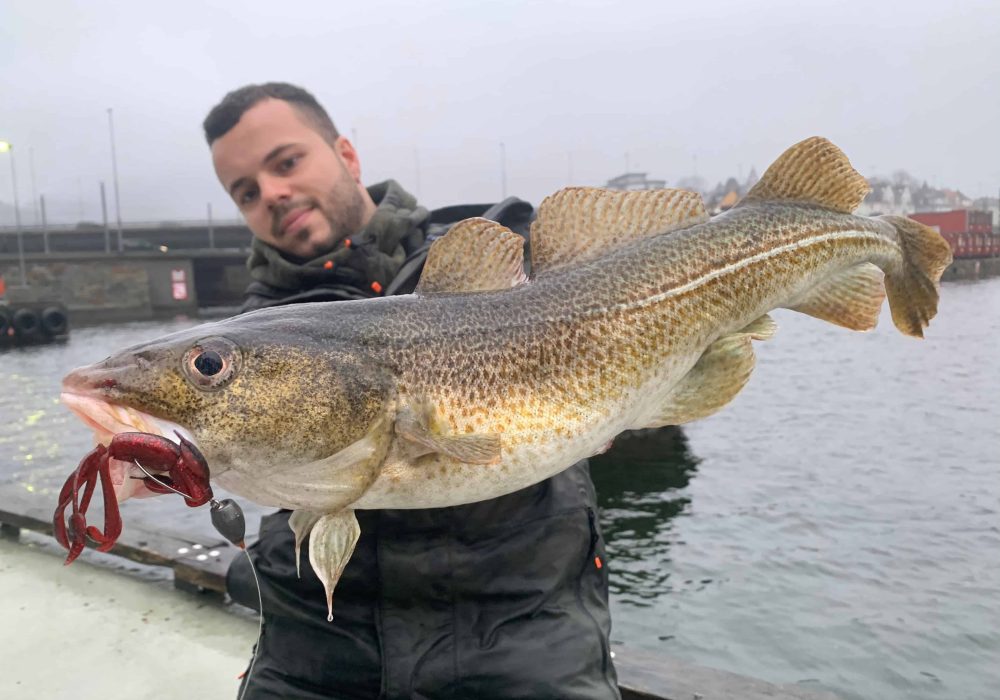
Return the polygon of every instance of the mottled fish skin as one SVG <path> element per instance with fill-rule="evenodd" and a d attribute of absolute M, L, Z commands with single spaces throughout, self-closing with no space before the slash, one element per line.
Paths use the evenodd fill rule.
<path fill-rule="evenodd" d="M 848 194 L 834 192 L 831 206 L 787 199 L 784 179 L 761 181 L 782 198 L 769 202 L 751 196 L 728 213 L 681 229 L 619 242 L 596 259 L 543 268 L 531 281 L 505 289 L 427 293 L 373 300 L 275 307 L 191 329 L 129 350 L 67 377 L 67 385 L 169 420 L 187 428 L 210 463 L 214 480 L 227 489 L 267 505 L 332 512 L 340 508 L 421 508 L 453 505 L 492 498 L 533 484 L 598 451 L 623 430 L 654 425 L 682 380 L 714 342 L 747 327 L 776 307 L 800 307 L 809 294 L 839 274 L 874 264 L 905 291 L 914 255 L 931 258 L 918 283 L 928 299 L 915 311 L 900 303 L 899 328 L 917 335 L 937 308 L 936 282 L 950 257 L 926 230 L 916 255 L 900 234 L 909 224 L 845 214 L 864 186 L 852 180 Z M 496 436 L 500 446 L 496 459 L 472 464 L 436 450 L 417 456 L 400 432 L 400 415 L 417 415 L 431 436 Z M 191 348 L 231 348 L 230 377 L 216 387 L 195 387 L 190 375 Z M 865 309 L 877 312 L 882 288 Z"/>
<path fill-rule="evenodd" d="M 540 276 L 528 284 L 502 291 L 395 297 L 371 301 L 298 305 L 268 309 L 192 329 L 125 353 L 158 366 L 154 373 L 136 365 L 129 370 L 130 392 L 107 396 L 189 427 L 222 484 L 240 488 L 238 475 L 224 475 L 233 467 L 251 480 L 280 477 L 284 466 L 322 458 L 360 438 L 390 395 L 401 404 L 416 400 L 434 407 L 435 426 L 449 433 L 501 433 L 505 458 L 497 465 L 466 465 L 442 456 L 420 461 L 418 468 L 391 458 L 358 507 L 431 507 L 490 497 L 526 486 L 595 451 L 624 429 L 642 427 L 675 381 L 688 370 L 711 340 L 748 324 L 832 269 L 876 257 L 890 260 L 899 254 L 893 227 L 878 221 L 797 205 L 760 205 L 734 211 L 692 228 L 634 242 L 598 261 Z M 226 337 L 242 350 L 242 372 L 224 393 L 193 392 L 177 366 L 184 351 L 210 337 Z M 372 391 L 372 376 L 385 378 L 381 390 Z M 243 456 L 237 446 L 250 442 Z"/>
<path fill-rule="evenodd" d="M 534 278 L 524 282 L 522 242 L 514 233 L 481 218 L 462 222 L 433 244 L 414 296 L 272 308 L 178 333 L 128 350 L 93 366 L 79 369 L 65 378 L 63 399 L 105 438 L 132 427 L 176 424 L 189 433 L 209 461 L 213 482 L 261 504 L 292 508 L 297 555 L 308 530 L 310 564 L 325 587 L 328 619 L 332 619 L 334 589 L 360 535 L 355 509 L 441 507 L 489 499 L 526 487 L 598 452 L 623 430 L 687 422 L 712 414 L 733 399 L 749 379 L 755 361 L 750 341 L 771 338 L 775 327 L 766 312 L 784 306 L 858 331 L 874 328 L 883 298 L 888 295 L 893 322 L 904 333 L 919 337 L 937 310 L 939 280 L 952 255 L 939 233 L 903 217 L 866 218 L 853 215 L 869 188 L 835 145 L 815 137 L 786 150 L 736 208 L 709 221 L 699 197 L 672 189 L 635 194 L 569 187 L 544 200 L 532 230 Z"/>
<path fill-rule="evenodd" d="M 633 243 L 596 262 L 539 277 L 529 284 L 506 291 L 484 293 L 472 302 L 460 294 L 441 299 L 400 300 L 380 327 L 386 360 L 400 379 L 399 392 L 402 397 L 418 397 L 437 407 L 438 424 L 447 432 L 503 434 L 504 461 L 494 466 L 466 465 L 438 456 L 416 467 L 392 454 L 375 483 L 355 505 L 362 508 L 439 506 L 491 497 L 544 479 L 573 462 L 595 453 L 622 430 L 645 427 L 675 384 L 714 339 L 742 328 L 770 310 L 792 300 L 832 271 L 874 259 L 889 264 L 900 255 L 894 227 L 883 222 L 802 205 L 767 204 L 731 211 L 701 225 Z M 444 333 L 434 328 L 439 318 L 448 318 L 451 326 Z"/>

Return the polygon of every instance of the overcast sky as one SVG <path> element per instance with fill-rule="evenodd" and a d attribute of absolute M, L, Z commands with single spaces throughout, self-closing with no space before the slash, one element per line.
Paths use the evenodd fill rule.
<path fill-rule="evenodd" d="M 507 192 L 535 201 L 566 184 L 600 184 L 630 167 L 671 183 L 694 173 L 713 183 L 766 165 L 786 147 L 808 135 L 825 135 L 841 147 L 863 175 L 888 174 L 900 168 L 937 186 L 959 188 L 970 196 L 996 195 L 1000 186 L 1000 2 L 993 0 L 910 1 L 838 0 L 751 2 L 736 0 L 582 2 L 414 0 L 187 2 L 3 0 L 0 4 L 0 138 L 13 143 L 24 223 L 32 223 L 32 159 L 36 193 L 45 195 L 52 219 L 100 219 L 98 181 L 105 180 L 114 218 L 107 108 L 114 112 L 122 215 L 125 220 L 202 219 L 210 202 L 216 218 L 233 218 L 237 212 L 215 178 L 199 126 L 206 113 L 227 91 L 250 82 L 282 80 L 306 86 L 325 105 L 343 134 L 355 137 L 366 183 L 394 177 L 430 206 L 499 199 L 501 192 L 501 146 L 505 144 Z M 0 154 L 0 202 L 11 202 L 9 154 Z M 0 223 L 13 223 L 9 208 Z"/>

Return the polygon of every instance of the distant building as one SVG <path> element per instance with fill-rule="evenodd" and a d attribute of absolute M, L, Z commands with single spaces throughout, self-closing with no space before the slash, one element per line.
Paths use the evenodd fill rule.
<path fill-rule="evenodd" d="M 913 178 L 905 177 L 894 181 L 884 178 L 875 177 L 867 179 L 871 190 L 856 213 L 867 216 L 882 215 L 907 215 L 917 211 L 925 212 L 948 211 L 973 208 L 973 200 L 957 190 L 933 188 L 925 182 L 921 184 Z M 986 209 L 990 207 L 976 207 Z"/>
<path fill-rule="evenodd" d="M 973 200 L 957 190 L 931 188 L 925 184 L 921 189 L 914 193 L 914 205 L 921 210 L 945 211 L 954 209 L 971 208 Z"/>
<path fill-rule="evenodd" d="M 652 180 L 647 177 L 647 173 L 630 172 L 618 176 L 607 181 L 605 187 L 609 189 L 625 191 L 639 191 L 666 188 L 666 180 Z"/>
<path fill-rule="evenodd" d="M 972 207 L 977 210 L 990 212 L 994 223 L 994 233 L 1000 235 L 1000 198 L 992 197 L 982 197 L 974 200 Z"/>
<path fill-rule="evenodd" d="M 915 210 L 912 193 L 909 185 L 904 183 L 893 183 L 886 179 L 880 178 L 869 178 L 868 182 L 871 190 L 855 213 L 865 216 L 886 215 L 907 215 Z"/>
<path fill-rule="evenodd" d="M 863 216 L 894 215 L 906 216 L 918 212 L 946 212 L 963 209 L 973 209 L 992 213 L 1000 235 L 1000 198 L 985 197 L 974 200 L 957 190 L 933 187 L 911 176 L 904 171 L 898 171 L 892 178 L 872 177 L 867 180 L 871 190 L 856 212 Z M 707 211 L 713 215 L 729 209 L 736 205 L 759 180 L 756 170 L 752 168 L 744 181 L 732 176 L 709 190 L 701 178 L 694 176 L 679 178 L 676 187 L 699 192 L 703 197 Z M 647 173 L 637 172 L 628 172 L 607 181 L 606 187 L 613 190 L 634 191 L 664 188 L 667 181 L 649 179 Z"/>
<path fill-rule="evenodd" d="M 1000 236 L 993 234 L 993 215 L 991 211 L 984 210 L 958 209 L 950 211 L 919 212 L 911 214 L 910 218 L 932 227 L 938 231 L 951 247 L 955 258 L 982 258 L 1000 255 Z"/>
<path fill-rule="evenodd" d="M 734 177 L 730 177 L 723 183 L 719 183 L 715 188 L 704 195 L 706 209 L 713 215 L 729 209 L 736 205 L 759 180 L 756 170 L 752 168 L 747 178 L 741 182 Z"/>

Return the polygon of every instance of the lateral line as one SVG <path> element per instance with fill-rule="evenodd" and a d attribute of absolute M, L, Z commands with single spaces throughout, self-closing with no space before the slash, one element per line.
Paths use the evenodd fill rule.
<path fill-rule="evenodd" d="M 852 238 L 875 241 L 895 245 L 898 249 L 898 244 L 891 240 L 870 231 L 849 230 L 822 234 L 798 240 L 748 257 L 707 273 L 689 282 L 635 302 L 624 302 L 599 309 L 587 310 L 583 315 L 587 316 L 614 311 L 618 311 L 654 305 L 670 298 L 685 294 L 715 279 L 725 276 L 762 261 L 796 250 L 843 238 Z"/>

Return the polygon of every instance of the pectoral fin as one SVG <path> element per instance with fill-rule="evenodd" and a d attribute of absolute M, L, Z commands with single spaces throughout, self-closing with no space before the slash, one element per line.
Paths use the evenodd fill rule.
<path fill-rule="evenodd" d="M 462 462 L 473 464 L 494 464 L 501 459 L 501 443 L 499 435 L 493 434 L 483 435 L 474 433 L 453 435 L 443 434 L 432 427 L 427 410 L 406 408 L 397 413 L 395 428 L 396 435 L 403 441 L 405 450 L 408 456 L 413 459 L 431 453 L 441 453 Z"/>
<path fill-rule="evenodd" d="M 295 552 L 297 576 L 301 579 L 300 562 L 300 551 L 302 542 L 316 523 L 322 516 L 322 514 L 300 509 L 293 512 L 289 519 L 289 525 L 295 535 Z"/>
<path fill-rule="evenodd" d="M 671 392 L 667 403 L 652 422 L 642 427 L 661 427 L 667 425 L 678 425 L 706 417 L 716 412 L 731 401 L 746 384 L 755 365 L 755 357 L 750 340 L 764 340 L 772 337 L 776 329 L 776 323 L 766 314 L 738 332 L 721 337 L 707 348 L 697 362 Z"/>
<path fill-rule="evenodd" d="M 323 515 L 315 522 L 310 533 L 309 559 L 312 566 L 325 588 L 328 610 L 328 621 L 333 621 L 332 610 L 333 592 L 353 552 L 360 535 L 360 527 L 353 510 L 345 509 L 335 513 Z"/>

